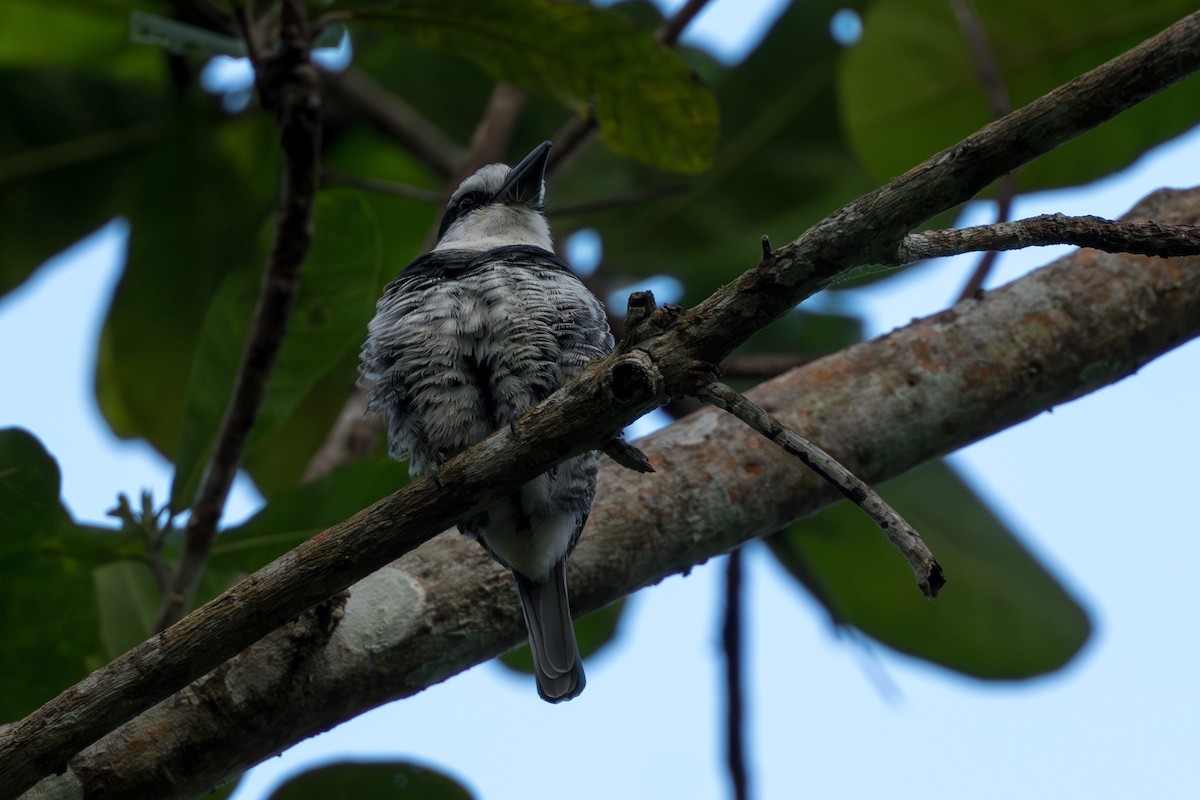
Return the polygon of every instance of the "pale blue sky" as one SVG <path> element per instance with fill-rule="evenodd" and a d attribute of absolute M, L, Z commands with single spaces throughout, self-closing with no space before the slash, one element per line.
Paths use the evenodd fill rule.
<path fill-rule="evenodd" d="M 866 651 L 832 635 L 823 615 L 757 546 L 749 549 L 749 729 L 751 779 L 756 797 L 920 798 L 1113 797 L 1192 798 L 1200 795 L 1200 697 L 1193 615 L 1197 605 L 1198 525 L 1188 503 L 1196 483 L 1200 433 L 1195 414 L 1200 378 L 1200 345 L 1192 343 L 1151 364 L 1136 376 L 963 450 L 952 459 L 1086 604 L 1096 621 L 1097 635 L 1079 659 L 1058 675 L 1022 684 L 982 684 L 877 648 Z M 285 775 L 310 763 L 341 757 L 412 758 L 453 774 L 488 800 L 684 797 L 705 800 L 725 797 L 718 619 L 720 560 L 635 596 L 618 643 L 588 661 L 588 690 L 571 704 L 551 706 L 538 700 L 529 681 L 487 664 L 402 702 L 368 713 L 257 767 L 236 799 L 256 800 Z M 7 390 L 0 395 L 0 425 L 21 424 L 38 434 L 63 467 L 65 499 L 79 518 L 99 521 L 119 490 L 134 493 L 146 486 L 165 498 L 170 478 L 166 465 L 143 445 L 118 442 L 106 431 L 95 408 L 90 371 L 101 318 L 118 271 L 124 226 L 116 222 L 0 303 L 0 370 Z M 1200 184 L 1200 132 L 1155 151 L 1125 173 L 1085 189 L 1021 198 L 1019 216 L 1055 211 L 1116 216 L 1152 188 Z M 944 307 L 965 280 L 973 258 L 938 262 L 856 298 L 872 336 Z M 720 0 L 697 23 L 691 37 L 732 57 L 756 34 L 745 3 Z M 995 286 L 1053 258 L 1052 248 L 1003 256 Z M 232 506 L 235 519 L 252 509 L 254 494 L 243 485 Z M 983 207 L 968 222 L 986 221 Z M 880 690 L 880 672 L 893 690 Z"/>

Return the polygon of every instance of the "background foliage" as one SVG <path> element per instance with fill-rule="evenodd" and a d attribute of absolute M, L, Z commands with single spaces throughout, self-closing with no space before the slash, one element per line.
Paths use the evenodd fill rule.
<path fill-rule="evenodd" d="M 211 32 L 236 51 L 218 5 L 160 0 L 8 0 L 0 10 L 0 293 L 20 287 L 51 257 L 115 216 L 129 220 L 131 242 L 96 352 L 95 395 L 106 422 L 120 437 L 144 439 L 176 466 L 172 495 L 126 511 L 108 528 L 73 519 L 61 502 L 59 467 L 32 430 L 0 430 L 0 616 L 7 624 L 0 660 L 0 719 L 13 720 L 146 636 L 160 598 L 147 555 L 160 547 L 169 562 L 180 546 L 172 531 L 160 539 L 161 503 L 180 513 L 190 506 L 231 387 L 274 223 L 280 161 L 271 121 L 254 106 L 232 113 L 198 84 L 199 71 L 218 46 L 195 31 Z M 309 4 L 314 14 L 333 12 L 354 45 L 354 66 L 412 107 L 452 143 L 466 144 L 494 81 L 505 81 L 529 93 L 509 151 L 510 161 L 591 107 L 603 141 L 580 151 L 550 183 L 551 211 L 559 241 L 584 228 L 600 232 L 604 259 L 589 281 L 599 295 L 667 274 L 680 282 L 684 304 L 697 301 L 753 263 L 759 235 L 791 239 L 825 213 L 986 123 L 990 114 L 969 53 L 943 0 L 814 1 L 792 4 L 745 60 L 729 66 L 687 46 L 668 50 L 651 35 L 662 19 L 650 4 L 629 1 L 601 11 L 583 4 L 342 0 Z M 883 488 L 929 540 L 955 582 L 947 602 L 924 604 L 905 571 L 852 509 L 835 507 L 772 538 L 771 551 L 835 619 L 887 645 L 980 679 L 1022 679 L 1058 670 L 1083 646 L 1091 630 L 1086 612 L 951 468 L 933 463 Z M 330 184 L 319 195 L 315 247 L 304 269 L 295 315 L 246 457 L 246 469 L 267 502 L 260 514 L 218 537 L 199 600 L 404 483 L 404 469 L 378 454 L 301 486 L 301 476 L 351 390 L 359 345 L 381 287 L 420 250 L 438 209 L 417 199 Z M 1040 3 L 978 0 L 1012 102 L 1020 105 L 1195 10 L 1187 0 Z M 1019 191 L 1069 186 L 1106 175 L 1196 123 L 1200 83 L 1194 78 L 1028 167 L 1016 178 Z M 330 172 L 388 180 L 437 193 L 446 177 L 331 92 L 323 160 Z M 795 312 L 749 343 L 743 352 L 825 354 L 858 338 L 856 319 Z M 192 25 L 152 46 L 130 42 L 133 11 Z M 604 646 L 620 622 L 619 605 L 579 624 L 588 649 Z M 413 797 L 428 776 L 408 764 L 363 779 L 362 796 L 404 774 Z M 829 35 L 833 15 L 860 13 L 865 34 L 850 46 Z M 428 797 L 447 792 L 432 777 Z M 290 784 L 278 796 L 304 796 Z"/>

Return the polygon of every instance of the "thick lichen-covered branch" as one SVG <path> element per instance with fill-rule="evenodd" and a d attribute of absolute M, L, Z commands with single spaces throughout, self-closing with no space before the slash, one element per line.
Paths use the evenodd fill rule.
<path fill-rule="evenodd" d="M 816 360 L 745 393 L 793 429 L 806 432 L 866 481 L 875 483 L 1136 372 L 1154 357 L 1200 334 L 1200 258 L 1166 260 L 1084 250 L 1017 281 L 882 337 Z M 180 695 L 137 718 L 70 761 L 61 781 L 85 784 L 89 798 L 193 797 L 221 778 L 277 753 L 280 748 L 389 700 L 409 696 L 514 646 L 526 636 L 508 573 L 464 536 L 445 536 L 429 542 L 354 586 L 330 645 L 293 660 L 287 656 L 310 621 L 295 620 Z M 789 524 L 838 498 L 825 481 L 739 422 L 711 408 L 688 417 L 640 442 L 657 471 L 648 477 L 609 464 L 602 469 L 598 500 L 570 568 L 573 604 L 581 614 Z M 1175 223 L 1200 222 L 1200 190 L 1155 193 L 1136 214 Z M 252 612 L 240 595 L 205 610 L 217 634 L 237 629 L 221 626 Z M 374 535 L 400 537 L 397 548 L 412 542 L 399 515 L 388 524 L 386 506 L 372 512 Z M 88 682 L 79 692 L 99 691 L 101 684 Z"/>

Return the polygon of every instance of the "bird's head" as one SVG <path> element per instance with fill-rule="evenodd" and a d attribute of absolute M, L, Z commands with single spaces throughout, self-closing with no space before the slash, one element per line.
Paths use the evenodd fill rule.
<path fill-rule="evenodd" d="M 511 168 L 503 164 L 487 164 L 461 183 L 450 197 L 439 229 L 436 250 L 487 250 L 507 245 L 522 244 L 540 247 L 552 252 L 553 246 L 548 225 L 542 212 L 544 203 L 544 175 L 551 143 L 547 141 L 539 145 L 517 165 Z"/>

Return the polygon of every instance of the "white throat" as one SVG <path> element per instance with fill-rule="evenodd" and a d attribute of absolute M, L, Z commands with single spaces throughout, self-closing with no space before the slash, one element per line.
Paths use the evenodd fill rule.
<path fill-rule="evenodd" d="M 526 206 L 491 205 L 473 210 L 452 224 L 435 247 L 433 251 L 452 250 L 483 251 L 510 245 L 530 245 L 553 252 L 553 244 L 548 224 L 541 213 Z"/>

